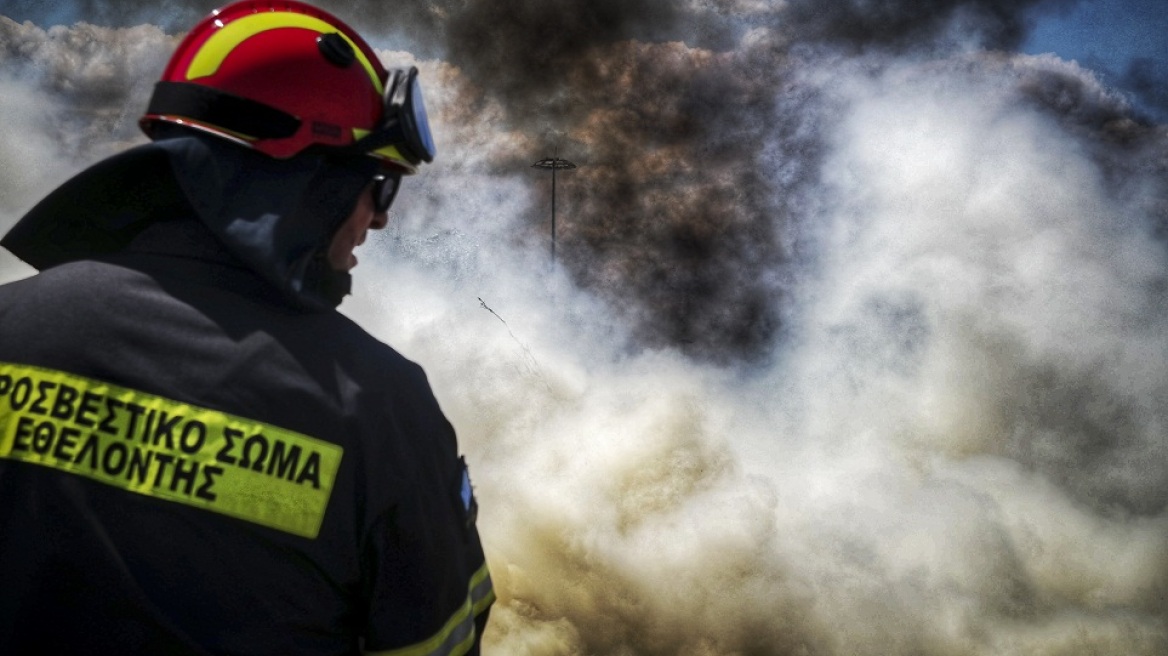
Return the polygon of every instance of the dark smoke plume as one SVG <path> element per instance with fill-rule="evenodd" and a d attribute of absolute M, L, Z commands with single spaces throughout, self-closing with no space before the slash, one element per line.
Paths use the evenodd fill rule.
<path fill-rule="evenodd" d="M 809 42 L 825 42 L 857 50 L 869 48 L 887 48 L 900 51 L 928 51 L 970 44 L 985 49 L 1015 49 L 1023 42 L 1032 19 L 1029 12 L 1035 8 L 1049 9 L 1072 5 L 1079 0 L 937 0 L 926 2 L 911 0 L 840 0 L 836 2 L 823 2 L 816 0 L 793 0 L 779 18 L 793 39 Z"/>
<path fill-rule="evenodd" d="M 319 4 L 366 30 L 428 56 L 441 56 L 455 66 L 476 90 L 476 97 L 499 107 L 490 128 L 535 136 L 533 152 L 510 150 L 492 153 L 495 173 L 514 176 L 542 156 L 559 155 L 578 162 L 582 168 L 561 178 L 561 260 L 578 282 L 606 296 L 638 323 L 638 340 L 648 345 L 672 345 L 716 361 L 750 360 L 768 352 L 783 326 L 783 283 L 792 254 L 791 229 L 774 230 L 776 223 L 790 222 L 791 205 L 807 203 L 805 191 L 816 165 L 815 121 L 831 108 L 813 106 L 816 89 L 793 82 L 790 70 L 800 59 L 826 53 L 884 52 L 936 56 L 973 49 L 1011 49 L 1021 43 L 1036 12 L 1068 7 L 1074 0 L 948 0 L 926 3 L 904 0 L 795 1 L 788 3 L 732 1 L 686 4 L 654 0 L 487 1 L 369 2 L 365 0 L 324 0 Z M 217 2 L 119 3 L 77 0 L 87 19 L 116 25 L 149 20 L 179 31 Z M 540 177 L 530 177 L 540 194 L 527 212 L 527 222 L 547 239 L 548 188 Z M 1150 89 L 1150 66 L 1140 65 L 1128 77 Z M 778 104 L 798 105 L 803 116 L 776 110 Z M 104 85 L 110 94 L 124 94 L 125 85 Z M 13 9 L 28 13 L 34 6 L 18 0 Z"/>
<path fill-rule="evenodd" d="M 775 100 L 768 85 L 760 85 L 752 71 L 767 70 L 770 76 L 785 63 L 768 51 L 720 55 L 675 42 L 666 44 L 627 43 L 596 52 L 588 63 L 566 72 L 574 90 L 570 96 L 585 108 L 577 120 L 565 125 L 567 138 L 560 146 L 580 161 L 582 168 L 562 176 L 568 211 L 561 236 L 563 261 L 582 284 L 621 300 L 638 322 L 643 344 L 677 344 L 695 354 L 722 356 L 756 353 L 773 338 L 779 326 L 775 267 L 785 259 L 776 229 L 785 211 L 772 192 L 772 172 L 761 153 L 775 126 Z M 533 221 L 546 222 L 547 186 L 531 215 Z"/>
<path fill-rule="evenodd" d="M 691 354 L 721 361 L 756 358 L 766 352 L 782 327 L 783 263 L 790 259 L 774 226 L 788 221 L 789 205 L 800 201 L 817 148 L 807 137 L 809 118 L 775 111 L 783 95 L 803 99 L 801 110 L 817 116 L 824 110 L 806 106 L 814 90 L 799 88 L 790 81 L 791 51 L 877 47 L 929 50 L 956 47 L 954 37 L 993 47 L 1012 47 L 1024 37 L 1027 9 L 1052 2 L 960 1 L 936 2 L 795 2 L 780 8 L 744 8 L 728 1 L 698 14 L 667 2 L 547 2 L 511 0 L 504 2 L 469 2 L 451 16 L 445 31 L 449 59 L 504 107 L 505 128 L 563 135 L 543 143 L 542 153 L 515 153 L 499 158 L 498 171 L 516 170 L 532 159 L 556 152 L 584 164 L 579 170 L 563 177 L 565 217 L 562 242 L 563 261 L 579 282 L 605 294 L 637 320 L 642 344 L 679 346 Z M 766 145 L 779 143 L 804 174 L 783 178 L 764 160 Z M 719 52 L 693 44 L 724 43 L 733 31 L 741 41 L 732 52 Z M 547 192 L 528 215 L 531 223 L 546 222 Z"/>
<path fill-rule="evenodd" d="M 516 0 L 508 3 L 472 2 L 452 18 L 446 31 L 450 59 L 504 108 L 505 128 L 562 135 L 542 142 L 542 152 L 500 154 L 496 171 L 514 171 L 545 155 L 559 154 L 579 162 L 582 168 L 562 177 L 565 213 L 561 250 L 564 262 L 580 282 L 609 296 L 638 320 L 645 344 L 670 344 L 716 357 L 758 352 L 774 335 L 779 325 L 771 267 L 783 260 L 771 219 L 780 212 L 757 157 L 773 123 L 773 89 L 784 63 L 775 50 L 764 45 L 741 54 L 717 53 L 678 41 L 654 43 L 641 40 L 654 35 L 683 38 L 676 27 L 683 13 L 671 3 L 617 1 L 549 3 Z M 532 223 L 546 222 L 547 191 L 528 214 Z"/>

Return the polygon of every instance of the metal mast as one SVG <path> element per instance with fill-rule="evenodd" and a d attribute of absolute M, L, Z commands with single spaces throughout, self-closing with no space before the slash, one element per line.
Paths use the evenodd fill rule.
<path fill-rule="evenodd" d="M 565 159 L 554 157 L 542 159 L 534 163 L 532 167 L 544 169 L 550 169 L 552 173 L 552 200 L 551 223 L 551 260 L 553 267 L 555 263 L 556 237 L 556 172 L 559 170 L 568 170 L 577 168 L 576 164 Z"/>

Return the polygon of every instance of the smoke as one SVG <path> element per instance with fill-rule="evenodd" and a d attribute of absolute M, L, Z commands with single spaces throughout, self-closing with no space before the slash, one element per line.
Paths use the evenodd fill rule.
<path fill-rule="evenodd" d="M 803 98 L 806 104 L 789 109 L 819 116 L 827 110 L 814 106 L 816 88 L 795 88 L 790 68 L 829 51 L 925 57 L 959 50 L 1008 49 L 1019 45 L 1037 12 L 1068 7 L 1072 0 L 955 0 L 927 4 L 900 1 L 819 3 L 606 1 L 535 2 L 526 0 L 375 4 L 359 0 L 330 0 L 321 5 L 346 17 L 358 17 L 364 28 L 419 56 L 447 61 L 478 88 L 468 102 L 493 103 L 492 129 L 524 133 L 527 150 L 509 148 L 492 154 L 496 173 L 513 172 L 544 156 L 559 155 L 582 165 L 561 180 L 560 260 L 578 284 L 607 296 L 636 324 L 635 342 L 683 347 L 688 354 L 715 362 L 738 363 L 766 356 L 784 326 L 783 305 L 772 301 L 784 294 L 789 230 L 773 228 L 787 222 L 814 168 L 815 139 L 803 118 L 777 114 L 775 89 L 787 88 L 782 99 Z M 76 11 L 116 24 L 163 14 L 170 29 L 182 29 L 199 3 L 175 3 L 168 13 L 153 3 L 129 3 L 117 20 L 102 2 L 75 3 Z M 525 233 L 550 239 L 550 185 L 545 184 L 524 213 Z M 776 148 L 796 148 L 796 153 L 767 151 Z M 36 13 L 18 3 L 17 12 Z"/>
<path fill-rule="evenodd" d="M 826 42 L 853 50 L 886 49 L 903 52 L 948 48 L 965 43 L 988 49 L 1015 49 L 1021 44 L 1033 18 L 1026 13 L 1034 6 L 1049 11 L 1075 4 L 1076 0 L 943 0 L 925 3 L 902 0 L 847 0 L 826 4 L 813 0 L 792 0 L 779 19 L 803 40 L 811 42 Z"/>
<path fill-rule="evenodd" d="M 716 22 L 693 33 L 681 10 L 670 3 L 571 2 L 554 4 L 515 1 L 501 11 L 496 3 L 474 2 L 450 21 L 447 31 L 449 60 L 503 108 L 503 127 L 537 134 L 534 150 L 499 152 L 494 170 L 512 171 L 529 166 L 536 156 L 560 155 L 580 164 L 580 169 L 560 175 L 564 219 L 557 235 L 563 263 L 581 285 L 614 299 L 634 300 L 623 310 L 637 325 L 637 343 L 672 344 L 717 360 L 759 353 L 780 326 L 780 312 L 769 300 L 774 290 L 774 264 L 783 260 L 773 220 L 784 212 L 758 159 L 774 124 L 772 84 L 782 76 L 783 58 L 765 38 L 739 51 L 719 52 L 691 44 L 730 31 Z M 525 215 L 526 224 L 546 234 L 549 185 L 539 184 L 540 196 Z"/>
<path fill-rule="evenodd" d="M 480 521 L 500 599 L 486 637 L 488 654 L 1150 655 L 1168 652 L 1168 314 L 1168 127 L 1147 120 L 1088 69 L 1053 57 L 1012 54 L 1037 3 L 796 2 L 572 3 L 474 2 L 410 4 L 406 21 L 433 29 L 380 52 L 386 63 L 421 67 L 441 153 L 435 164 L 405 183 L 389 229 L 370 240 L 344 311 L 425 367 L 469 459 L 482 510 Z M 174 28 L 39 27 L 0 19 L 4 160 L 2 228 L 68 173 L 134 140 L 137 114 L 173 43 Z M 560 266 L 548 267 L 549 179 L 529 163 L 551 154 L 581 165 L 558 176 Z M 357 2 L 331 7 L 362 28 Z"/>
<path fill-rule="evenodd" d="M 798 116 L 788 142 L 760 148 L 763 169 L 782 171 L 767 158 L 804 156 L 816 173 L 786 177 L 803 200 L 787 201 L 787 221 L 774 226 L 793 252 L 781 298 L 788 322 L 771 358 L 731 370 L 698 365 L 675 349 L 623 351 L 638 326 L 614 319 L 598 296 L 583 295 L 563 277 L 545 281 L 518 275 L 500 249 L 515 221 L 472 212 L 487 234 L 470 250 L 440 245 L 445 257 L 461 251 L 457 268 L 418 254 L 419 243 L 399 235 L 383 282 L 358 293 L 386 301 L 353 309 L 370 325 L 388 326 L 406 352 L 420 353 L 478 463 L 478 476 L 502 599 L 490 637 L 499 654 L 1157 654 L 1167 648 L 1168 539 L 1163 396 L 1167 386 L 1163 218 L 1165 128 L 1140 124 L 1090 72 L 1057 59 L 976 52 L 908 61 L 877 55 L 846 57 L 831 52 L 801 58 L 774 99 L 775 116 Z M 477 299 L 447 304 L 472 288 Z"/>
<path fill-rule="evenodd" d="M 141 138 L 136 123 L 149 92 L 178 41 L 152 25 L 123 28 L 106 28 L 84 23 L 70 27 L 54 26 L 46 30 L 29 22 L 20 24 L 0 14 L 0 116 L 0 205 L 0 230 L 6 231 L 28 208 L 65 179 L 88 164 L 127 147 Z M 0 280 L 8 280 L 31 272 L 5 252 L 0 260 Z"/>
<path fill-rule="evenodd" d="M 1062 2 L 957 1 L 922 4 L 915 2 L 670 3 L 577 1 L 553 3 L 512 0 L 505 3 L 473 1 L 452 13 L 444 31 L 448 59 L 502 106 L 504 127 L 541 133 L 541 151 L 579 161 L 581 168 L 563 177 L 568 216 L 561 234 L 563 262 L 579 284 L 616 300 L 636 299 L 625 311 L 636 324 L 636 342 L 683 347 L 689 354 L 717 362 L 749 360 L 764 356 L 783 327 L 784 264 L 789 258 L 782 234 L 813 165 L 817 144 L 799 131 L 815 130 L 797 113 L 826 111 L 814 105 L 817 89 L 798 86 L 792 73 L 807 49 L 881 50 L 926 52 L 968 44 L 1010 48 L 1021 41 L 1030 6 L 1066 5 Z M 496 170 L 512 171 L 530 162 L 531 152 L 501 154 Z M 544 227 L 550 201 L 545 192 L 527 215 L 527 223 Z M 778 101 L 794 102 L 805 101 L 779 114 Z M 797 152 L 768 153 L 775 146 Z M 788 88 L 782 99 L 773 91 Z"/>

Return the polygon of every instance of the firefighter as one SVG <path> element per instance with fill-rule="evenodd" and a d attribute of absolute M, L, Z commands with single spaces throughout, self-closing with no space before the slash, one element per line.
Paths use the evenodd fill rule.
<path fill-rule="evenodd" d="M 40 272 L 0 288 L 0 654 L 476 654 L 494 593 L 475 523 L 477 506 L 464 460 L 421 368 L 361 329 L 335 310 L 348 291 L 355 249 L 370 231 L 383 227 L 400 182 L 436 155 L 416 69 L 386 69 L 367 42 L 334 15 L 294 0 L 246 0 L 225 6 L 193 27 L 174 52 L 140 122 L 150 141 L 97 163 L 61 185 L 26 214 L 0 243 Z"/>

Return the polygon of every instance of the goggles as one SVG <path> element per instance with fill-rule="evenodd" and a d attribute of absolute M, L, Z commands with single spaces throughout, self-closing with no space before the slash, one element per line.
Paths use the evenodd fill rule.
<path fill-rule="evenodd" d="M 391 69 L 385 85 L 384 108 L 381 124 L 369 134 L 358 140 L 353 146 L 359 150 L 372 153 L 391 148 L 415 166 L 423 162 L 431 162 L 437 153 L 424 104 L 417 67 L 405 69 Z"/>
<path fill-rule="evenodd" d="M 401 175 L 395 172 L 381 172 L 374 176 L 372 192 L 375 211 L 380 214 L 388 211 L 392 204 L 400 187 Z"/>

